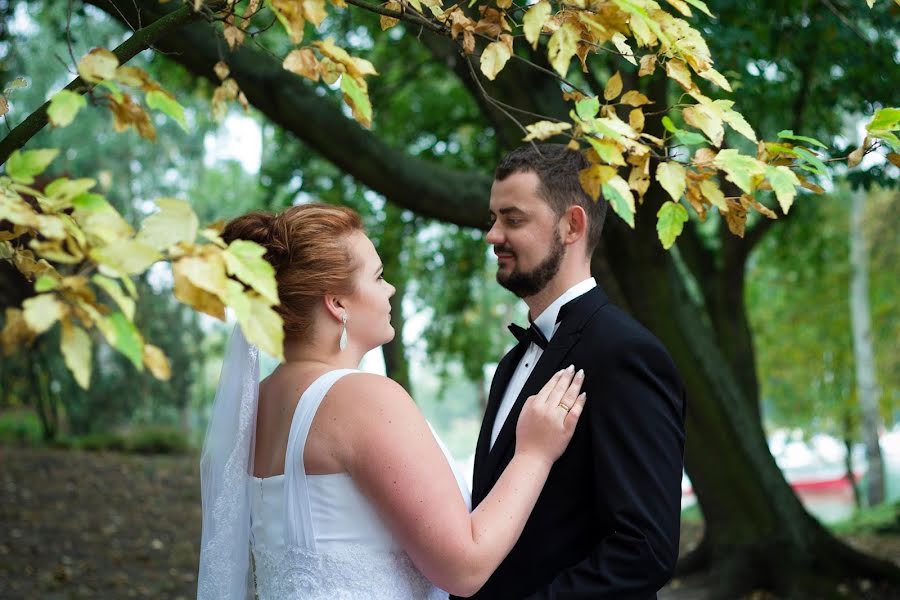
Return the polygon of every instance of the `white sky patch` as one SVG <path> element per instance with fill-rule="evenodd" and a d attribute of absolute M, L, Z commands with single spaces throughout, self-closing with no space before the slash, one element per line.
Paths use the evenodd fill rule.
<path fill-rule="evenodd" d="M 216 132 L 208 134 L 204 139 L 204 166 L 213 167 L 217 162 L 231 160 L 239 161 L 246 172 L 253 174 L 258 173 L 260 169 L 262 156 L 262 130 L 258 123 L 250 117 L 241 114 L 229 113 Z"/>

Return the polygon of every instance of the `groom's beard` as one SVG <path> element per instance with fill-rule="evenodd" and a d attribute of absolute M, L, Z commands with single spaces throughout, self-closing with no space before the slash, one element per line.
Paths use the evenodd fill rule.
<path fill-rule="evenodd" d="M 521 272 L 517 266 L 508 274 L 504 274 L 498 271 L 496 278 L 499 284 L 521 298 L 533 296 L 543 290 L 549 282 L 558 273 L 565 251 L 561 237 L 558 232 L 554 238 L 548 255 L 539 265 L 529 272 Z M 507 246 L 497 247 L 497 250 L 515 255 L 514 251 Z"/>

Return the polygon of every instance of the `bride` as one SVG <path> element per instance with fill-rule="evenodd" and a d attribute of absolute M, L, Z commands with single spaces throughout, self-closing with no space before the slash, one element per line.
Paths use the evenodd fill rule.
<path fill-rule="evenodd" d="M 206 600 L 243 599 L 256 594 L 261 600 L 370 599 L 434 599 L 475 594 L 500 563 L 520 534 L 553 465 L 570 440 L 586 398 L 579 394 L 583 376 L 571 368 L 559 372 L 525 405 L 517 426 L 516 455 L 489 496 L 470 514 L 468 492 L 448 453 L 405 390 L 391 379 L 355 370 L 364 353 L 393 339 L 389 300 L 395 289 L 384 279 L 378 253 L 363 231 L 359 215 L 345 208 L 313 204 L 293 207 L 276 216 L 253 212 L 228 223 L 222 237 L 255 241 L 267 249 L 266 259 L 275 267 L 285 333 L 284 363 L 260 383 L 257 351 L 236 327 L 228 348 L 201 459 L 203 523 L 197 598 Z"/>

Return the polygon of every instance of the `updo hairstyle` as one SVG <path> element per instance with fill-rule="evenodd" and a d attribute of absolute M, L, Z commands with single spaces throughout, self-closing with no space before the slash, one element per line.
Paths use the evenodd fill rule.
<path fill-rule="evenodd" d="M 258 211 L 235 218 L 225 226 L 222 236 L 226 243 L 239 239 L 256 242 L 266 249 L 265 259 L 275 267 L 280 306 L 274 307 L 283 319 L 285 334 L 305 334 L 311 326 L 315 304 L 326 294 L 351 294 L 355 288 L 353 278 L 357 267 L 348 247 L 347 236 L 363 229 L 361 217 L 349 208 L 313 203 L 294 206 L 276 215 Z"/>

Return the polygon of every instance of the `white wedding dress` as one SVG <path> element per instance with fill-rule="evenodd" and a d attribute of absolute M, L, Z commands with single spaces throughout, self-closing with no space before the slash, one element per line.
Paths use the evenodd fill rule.
<path fill-rule="evenodd" d="M 255 570 L 253 577 L 258 600 L 428 600 L 447 599 L 447 593 L 433 586 L 416 568 L 408 556 L 398 544 L 372 505 L 358 489 L 349 474 L 307 475 L 304 469 L 303 453 L 312 420 L 323 398 L 334 383 L 343 376 L 357 371 L 347 369 L 328 372 L 315 381 L 301 396 L 292 421 L 287 450 L 284 474 L 266 478 L 251 477 L 250 511 L 251 521 L 250 539 Z M 452 468 L 467 506 L 471 506 L 469 492 L 446 447 L 437 439 Z"/>

